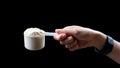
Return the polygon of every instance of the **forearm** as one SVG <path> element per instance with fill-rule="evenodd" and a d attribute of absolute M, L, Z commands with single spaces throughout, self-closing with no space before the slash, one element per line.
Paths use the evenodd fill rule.
<path fill-rule="evenodd" d="M 107 56 L 109 57 L 115 61 L 120 64 L 120 43 L 118 41 L 114 40 L 114 45 L 112 50 Z"/>
<path fill-rule="evenodd" d="M 114 44 L 111 52 L 106 55 L 107 56 L 119 64 L 120 64 L 120 43 L 117 41 L 113 39 L 113 42 Z M 96 34 L 96 41 L 97 39 L 95 47 L 100 51 L 104 48 L 107 37 L 107 35 L 100 32 L 101 33 L 98 32 L 97 36 Z"/>

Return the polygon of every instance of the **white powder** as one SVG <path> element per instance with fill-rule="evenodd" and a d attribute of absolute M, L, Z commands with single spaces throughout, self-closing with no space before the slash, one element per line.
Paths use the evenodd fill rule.
<path fill-rule="evenodd" d="M 24 32 L 25 37 L 26 36 L 33 37 L 39 37 L 45 35 L 45 31 L 38 28 L 27 28 Z"/>
<path fill-rule="evenodd" d="M 24 44 L 26 49 L 31 50 L 39 50 L 43 48 L 44 48 L 45 44 L 45 31 L 38 28 L 29 28 L 25 30 L 24 33 Z"/>

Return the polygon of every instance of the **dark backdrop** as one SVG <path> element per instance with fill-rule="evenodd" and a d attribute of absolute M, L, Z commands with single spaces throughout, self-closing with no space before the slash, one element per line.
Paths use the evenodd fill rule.
<path fill-rule="evenodd" d="M 24 44 L 23 33 L 26 28 L 33 27 L 37 27 L 42 29 L 46 31 L 50 31 L 55 32 L 53 31 L 57 28 L 62 28 L 66 26 L 73 25 L 78 25 L 91 28 L 97 30 L 101 31 L 107 34 L 112 36 L 115 39 L 119 41 L 120 41 L 119 35 L 120 35 L 118 23 L 120 22 L 118 17 L 116 15 L 108 14 L 100 14 L 82 15 L 44 15 L 29 15 L 31 14 L 25 15 L 21 15 L 17 14 L 19 15 L 9 16 L 8 17 L 11 22 L 8 23 L 9 29 L 8 27 L 8 31 L 10 35 L 9 37 L 10 37 L 9 41 L 11 41 L 11 45 L 7 46 L 9 47 L 6 52 L 6 59 L 8 59 L 7 63 L 13 63 L 12 65 L 16 64 L 19 66 L 23 65 L 30 66 L 39 66 L 37 67 L 44 66 L 55 66 L 55 65 L 59 67 L 60 66 L 64 67 L 65 66 L 71 66 L 80 67 L 85 66 L 83 67 L 89 66 L 93 66 L 97 65 L 101 67 L 108 66 L 117 66 L 117 63 L 116 63 L 107 57 L 103 55 L 96 53 L 93 48 L 87 48 L 71 52 L 65 48 L 63 47 L 65 46 L 60 45 L 58 41 L 56 41 L 51 37 L 46 37 L 45 48 L 41 50 L 37 51 L 30 51 L 24 48 Z M 4 24 L 6 24 L 5 22 Z"/>

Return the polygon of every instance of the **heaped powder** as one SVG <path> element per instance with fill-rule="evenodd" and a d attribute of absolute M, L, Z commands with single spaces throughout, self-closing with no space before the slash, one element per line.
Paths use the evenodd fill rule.
<path fill-rule="evenodd" d="M 26 36 L 33 37 L 39 37 L 45 35 L 45 31 L 38 28 L 27 28 L 24 32 L 25 37 Z"/>

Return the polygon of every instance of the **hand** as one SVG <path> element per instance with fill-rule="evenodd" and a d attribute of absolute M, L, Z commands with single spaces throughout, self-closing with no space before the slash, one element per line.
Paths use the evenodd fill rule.
<path fill-rule="evenodd" d="M 72 51 L 83 48 L 90 47 L 94 46 L 95 47 L 99 49 L 102 49 L 102 45 L 104 45 L 106 37 L 106 35 L 98 31 L 92 29 L 79 26 L 68 26 L 62 29 L 57 29 L 55 30 L 56 34 L 54 35 L 54 39 L 60 42 L 61 45 L 65 45 L 65 47 L 69 49 L 71 51 Z"/>

